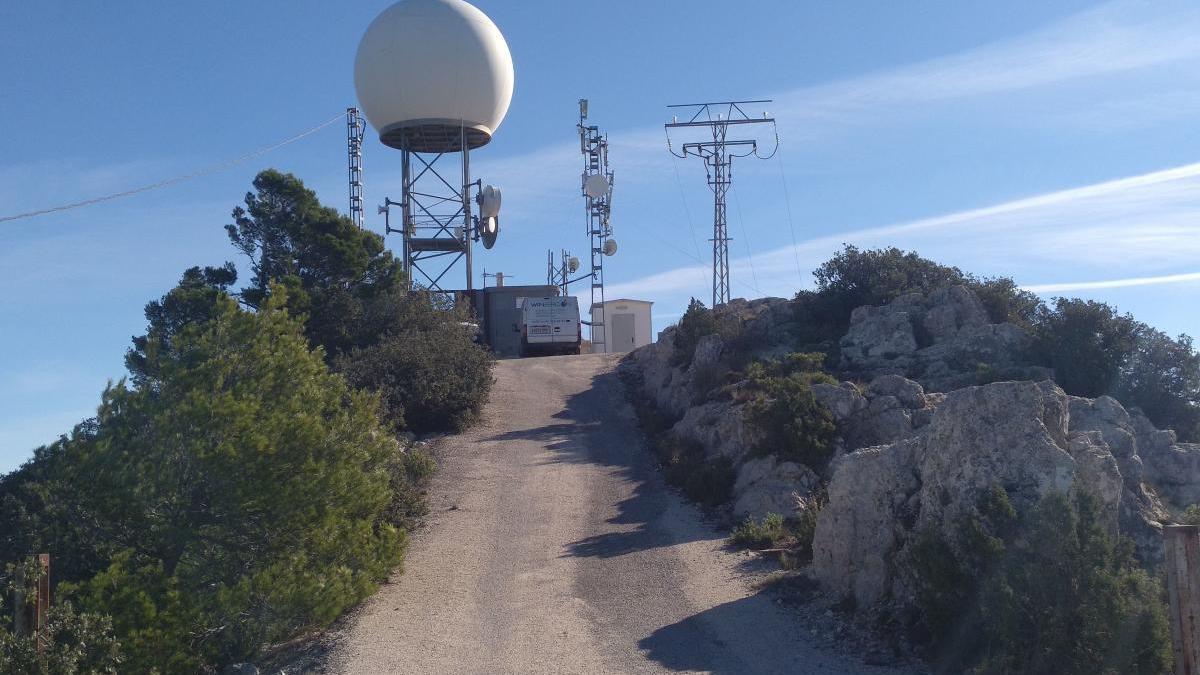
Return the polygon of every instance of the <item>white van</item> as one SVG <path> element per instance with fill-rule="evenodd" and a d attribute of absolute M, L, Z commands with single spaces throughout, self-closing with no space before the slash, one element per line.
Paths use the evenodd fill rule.
<path fill-rule="evenodd" d="M 581 325 L 577 297 L 557 297 L 525 298 L 522 304 L 519 329 L 522 334 L 521 345 L 521 356 L 561 354 L 579 354 L 581 346 Z"/>

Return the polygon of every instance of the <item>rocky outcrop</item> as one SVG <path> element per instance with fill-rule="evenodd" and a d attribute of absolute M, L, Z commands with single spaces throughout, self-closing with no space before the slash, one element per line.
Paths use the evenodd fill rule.
<path fill-rule="evenodd" d="M 820 478 L 808 467 L 792 462 L 780 462 L 773 456 L 748 459 L 740 468 L 734 488 L 733 515 L 740 520 L 748 517 L 759 519 L 769 513 L 789 515 L 796 511 L 796 496 L 807 496 L 820 487 Z"/>
<path fill-rule="evenodd" d="M 1014 324 L 990 324 L 986 311 L 976 296 L 965 286 L 954 286 L 937 290 L 925 295 L 918 293 L 907 294 L 886 305 L 861 307 L 852 312 L 849 330 L 840 343 L 841 357 L 840 368 L 848 374 L 867 379 L 890 374 L 904 376 L 920 382 L 927 389 L 942 392 L 976 384 L 982 380 L 1019 379 L 1035 380 L 1049 378 L 1049 371 L 1030 365 L 1026 355 L 1031 343 L 1030 336 Z"/>
<path fill-rule="evenodd" d="M 1003 382 L 951 391 L 934 409 L 928 425 L 906 440 L 848 453 L 835 461 L 828 490 L 829 502 L 819 517 L 814 544 L 814 574 L 835 592 L 855 598 L 862 607 L 885 601 L 901 604 L 910 603 L 914 592 L 905 562 L 911 547 L 922 533 L 931 530 L 950 543 L 958 540 L 957 529 L 976 513 L 978 498 L 996 484 L 1004 488 L 1019 511 L 1030 507 L 1051 490 L 1067 493 L 1083 489 L 1097 498 L 1102 518 L 1111 530 L 1132 537 L 1143 560 L 1154 564 L 1160 554 L 1159 523 L 1171 517 L 1147 479 L 1146 462 L 1139 453 L 1138 421 L 1110 397 L 1092 400 L 1070 397 L 1049 382 Z M 1171 446 L 1171 457 L 1196 456 L 1195 448 Z M 1157 447 L 1150 454 L 1162 454 L 1167 448 Z"/>

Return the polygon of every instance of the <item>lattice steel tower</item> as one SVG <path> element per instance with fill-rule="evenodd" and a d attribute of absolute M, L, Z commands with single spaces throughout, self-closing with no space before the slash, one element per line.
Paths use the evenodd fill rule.
<path fill-rule="evenodd" d="M 732 160 L 737 157 L 755 156 L 764 159 L 774 156 L 775 149 L 765 157 L 758 155 L 757 139 L 728 139 L 729 126 L 755 124 L 770 124 L 775 132 L 775 120 L 764 113 L 761 118 L 752 118 L 744 112 L 742 105 L 770 103 L 770 99 L 750 101 L 716 102 L 667 106 L 672 109 L 688 109 L 691 114 L 687 121 L 680 122 L 677 114 L 672 122 L 665 125 L 669 150 L 674 156 L 682 158 L 693 156 L 701 158 L 705 164 L 708 184 L 714 195 L 713 244 L 713 272 L 712 307 L 730 300 L 729 251 L 726 212 L 726 195 L 732 182 Z M 671 129 L 706 128 L 711 132 L 711 141 L 685 142 L 680 153 L 673 151 L 670 134 Z M 778 148 L 778 136 L 776 131 L 775 140 Z M 746 151 L 738 152 L 739 147 Z"/>
<path fill-rule="evenodd" d="M 365 132 L 366 122 L 356 107 L 347 108 L 348 170 L 350 209 L 350 216 L 355 225 L 360 228 L 364 227 L 363 204 L 362 157 L 362 146 Z"/>
<path fill-rule="evenodd" d="M 588 99 L 580 99 L 579 104 L 580 115 L 578 127 L 584 164 L 581 185 L 581 192 L 585 199 L 587 231 L 591 241 L 590 250 L 591 274 L 591 298 L 592 320 L 590 328 L 590 337 L 594 350 L 597 345 L 603 346 L 599 351 L 607 352 L 604 312 L 604 278 L 603 259 L 616 253 L 616 242 L 611 239 L 612 231 L 610 220 L 614 174 L 609 168 L 607 136 L 600 133 L 598 126 L 586 124 L 588 116 Z M 599 313 L 594 312 L 598 305 Z"/>

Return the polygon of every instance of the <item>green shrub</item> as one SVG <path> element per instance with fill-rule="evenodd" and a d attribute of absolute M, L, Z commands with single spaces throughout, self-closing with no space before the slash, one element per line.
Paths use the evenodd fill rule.
<path fill-rule="evenodd" d="M 1137 323 L 1128 315 L 1119 315 L 1113 307 L 1099 302 L 1057 298 L 1053 308 L 1044 308 L 1039 314 L 1036 326 L 1036 352 L 1044 364 L 1054 369 L 1057 383 L 1070 395 L 1087 397 L 1096 397 L 1113 392 L 1121 370 L 1134 351 Z"/>
<path fill-rule="evenodd" d="M 674 337 L 674 353 L 672 359 L 673 365 L 685 368 L 691 364 L 699 339 L 709 335 L 719 335 L 726 344 L 736 341 L 741 331 L 741 323 L 734 317 L 724 315 L 707 308 L 698 300 L 692 297 L 687 309 L 679 321 Z"/>
<path fill-rule="evenodd" d="M 1139 408 L 1157 427 L 1175 429 L 1181 441 L 1200 442 L 1200 353 L 1197 353 L 1189 336 L 1182 335 L 1174 339 L 1143 324 L 1138 324 L 1133 351 L 1120 370 L 1115 394 L 1125 405 Z"/>
<path fill-rule="evenodd" d="M 382 401 L 385 419 L 398 429 L 410 429 L 419 433 L 461 430 L 478 418 L 490 392 L 494 359 L 491 352 L 473 342 L 468 331 L 454 321 L 443 321 L 441 330 L 405 329 L 385 336 L 374 345 L 354 349 L 334 361 L 334 366 L 353 386 L 378 393 Z"/>
<path fill-rule="evenodd" d="M 418 519 L 428 514 L 428 506 L 425 499 L 425 489 L 436 470 L 436 462 L 429 453 L 419 448 L 414 447 L 388 459 L 389 485 L 393 496 L 386 512 L 385 521 L 400 529 L 409 530 L 416 526 Z"/>
<path fill-rule="evenodd" d="M 1188 506 L 1178 524 L 1187 525 L 1200 525 L 1200 505 L 1196 504 Z"/>
<path fill-rule="evenodd" d="M 45 675 L 54 675 L 76 673 L 115 674 L 123 661 L 120 646 L 113 634 L 111 619 L 106 615 L 76 612 L 70 601 L 56 600 L 49 609 L 46 624 L 37 637 L 15 634 L 13 625 L 14 607 L 10 604 L 19 589 L 25 598 L 33 598 L 35 586 L 40 577 L 40 567 L 30 562 L 15 564 L 9 563 L 0 575 L 0 672 Z M 42 651 L 40 655 L 36 639 L 41 639 Z M 18 586 L 18 577 L 24 582 Z"/>
<path fill-rule="evenodd" d="M 682 439 L 670 433 L 666 433 L 653 441 L 658 459 L 663 470 L 667 483 L 679 487 L 689 499 L 708 507 L 712 507 L 725 503 L 730 499 L 736 475 L 732 462 L 727 457 L 707 458 L 703 446 L 696 442 Z"/>
<path fill-rule="evenodd" d="M 813 544 L 818 518 L 827 498 L 823 490 L 817 494 L 807 497 L 797 496 L 797 506 L 795 516 L 788 524 L 795 541 L 793 546 L 796 555 L 805 560 L 810 560 L 813 552 Z"/>
<path fill-rule="evenodd" d="M 776 513 L 768 513 L 761 522 L 757 522 L 752 518 L 748 518 L 731 532 L 730 543 L 734 545 L 754 549 L 769 548 L 784 538 L 787 534 L 783 517 Z"/>
<path fill-rule="evenodd" d="M 979 279 L 967 274 L 964 284 L 973 291 L 984 307 L 991 323 L 1012 323 L 1026 330 L 1030 330 L 1043 303 L 1036 294 L 1019 288 L 1011 278 L 1001 277 Z"/>
<path fill-rule="evenodd" d="M 1170 670 L 1171 650 L 1161 586 L 1136 565 L 1129 542 L 1112 539 L 1099 520 L 1095 499 L 1083 494 L 1073 499 L 1052 492 L 1019 518 L 1001 489 L 984 496 L 991 509 L 980 508 L 981 516 L 964 522 L 955 542 L 948 542 L 927 531 L 915 545 L 910 562 L 918 582 L 918 602 L 940 655 L 940 666 L 951 672 L 1002 673 L 1062 673 L 1067 674 L 1116 673 L 1160 674 Z"/>
<path fill-rule="evenodd" d="M 836 380 L 827 374 L 818 370 L 822 354 L 793 354 L 780 361 L 751 364 L 747 370 L 748 381 L 758 393 L 745 408 L 746 421 L 756 440 L 754 450 L 759 455 L 776 455 L 782 459 L 818 467 L 826 463 L 833 451 L 838 430 L 832 413 L 816 400 L 810 386 L 820 383 L 835 384 Z"/>

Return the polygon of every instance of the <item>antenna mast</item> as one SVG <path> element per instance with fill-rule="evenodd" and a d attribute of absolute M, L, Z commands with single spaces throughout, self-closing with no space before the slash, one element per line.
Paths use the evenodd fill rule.
<path fill-rule="evenodd" d="M 346 112 L 348 148 L 348 176 L 349 184 L 350 216 L 355 225 L 360 228 L 364 227 L 363 201 L 362 162 L 362 147 L 366 122 L 356 107 L 349 107 Z"/>
<path fill-rule="evenodd" d="M 761 118 L 752 118 L 745 113 L 742 106 L 752 104 L 771 103 L 770 99 L 749 101 L 715 102 L 667 106 L 672 109 L 678 109 L 688 120 L 681 122 L 678 114 L 665 126 L 669 151 L 677 157 L 684 158 L 692 156 L 701 158 L 705 164 L 708 184 L 714 194 L 713 275 L 712 307 L 730 300 L 729 253 L 725 198 L 732 181 L 732 159 L 753 155 L 765 160 L 773 155 L 778 147 L 778 136 L 774 120 L 764 112 Z M 776 147 L 765 157 L 758 154 L 757 141 L 753 139 L 728 139 L 730 125 L 770 124 L 775 132 Z M 670 129 L 683 129 L 704 128 L 710 132 L 712 141 L 688 142 L 683 145 L 681 153 L 675 152 L 671 144 Z"/>
<path fill-rule="evenodd" d="M 579 104 L 580 115 L 578 128 L 584 162 L 581 189 L 586 205 L 587 231 L 591 241 L 591 300 L 592 320 L 590 328 L 590 336 L 594 352 L 607 352 L 604 311 L 605 301 L 603 259 L 615 253 L 615 242 L 611 241 L 612 230 L 610 220 L 614 174 L 608 166 L 608 136 L 600 134 L 598 126 L 586 124 L 588 116 L 588 99 L 580 99 Z"/>

